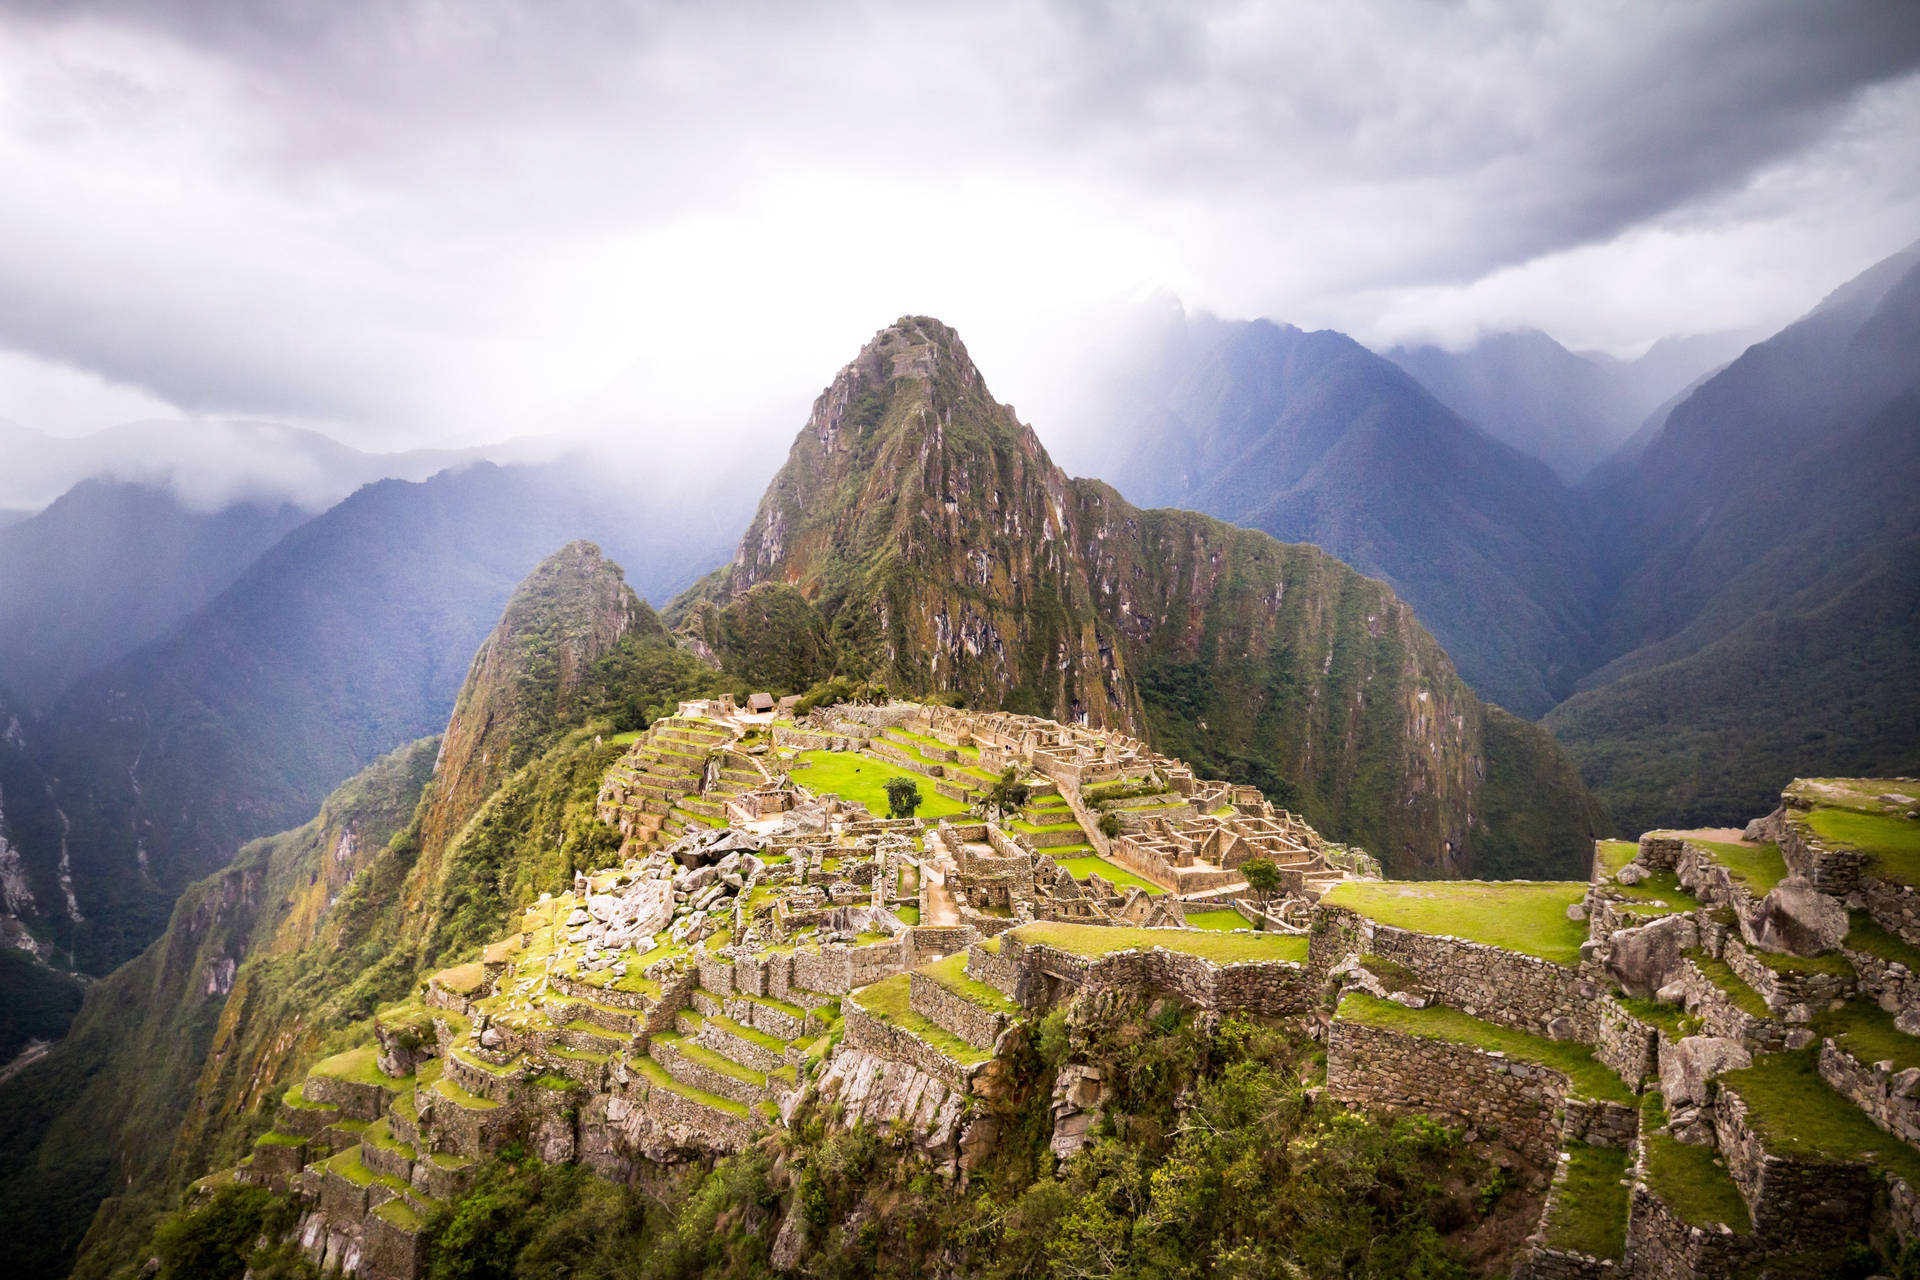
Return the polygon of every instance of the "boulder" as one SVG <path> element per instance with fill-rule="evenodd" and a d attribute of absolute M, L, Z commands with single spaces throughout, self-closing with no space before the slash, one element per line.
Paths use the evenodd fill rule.
<path fill-rule="evenodd" d="M 1740 1041 L 1724 1037 L 1694 1036 L 1674 1042 L 1663 1042 L 1660 1054 L 1659 1071 L 1662 1092 L 1669 1107 L 1677 1109 L 1690 1106 L 1700 1106 L 1709 1100 L 1708 1081 L 1726 1071 L 1752 1066 L 1751 1054 Z"/>
<path fill-rule="evenodd" d="M 1839 901 L 1815 889 L 1804 877 L 1795 875 L 1780 883 L 1762 900 L 1757 910 L 1741 921 L 1742 932 L 1748 942 L 1763 949 L 1805 956 L 1821 955 L 1837 948 L 1850 930 L 1848 912 Z"/>
<path fill-rule="evenodd" d="M 1570 903 L 1566 909 L 1566 915 L 1569 920 L 1575 922 L 1585 922 L 1589 916 L 1587 910 L 1583 903 Z"/>
<path fill-rule="evenodd" d="M 1647 869 L 1637 863 L 1630 862 L 1615 873 L 1614 878 L 1617 883 L 1628 886 L 1636 885 L 1646 879 L 1649 873 Z"/>
<path fill-rule="evenodd" d="M 565 922 L 566 926 L 571 929 L 576 929 L 591 923 L 592 917 L 584 908 L 576 908 L 567 918 Z"/>
<path fill-rule="evenodd" d="M 1652 995 L 1670 982 L 1681 965 L 1684 952 L 1698 945 L 1697 931 L 1690 915 L 1679 914 L 1662 918 L 1643 926 L 1615 931 L 1609 935 L 1609 953 L 1604 964 L 1609 974 L 1634 997 Z"/>

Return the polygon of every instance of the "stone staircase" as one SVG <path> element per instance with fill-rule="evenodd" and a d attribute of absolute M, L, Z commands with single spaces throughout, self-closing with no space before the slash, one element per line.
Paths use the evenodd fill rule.
<path fill-rule="evenodd" d="M 731 749 L 735 734 L 728 726 L 691 717 L 671 716 L 658 719 L 606 774 L 597 800 L 600 817 L 621 829 L 630 851 L 643 851 L 671 842 L 692 830 L 727 826 L 726 800 L 766 780 L 753 759 Z"/>

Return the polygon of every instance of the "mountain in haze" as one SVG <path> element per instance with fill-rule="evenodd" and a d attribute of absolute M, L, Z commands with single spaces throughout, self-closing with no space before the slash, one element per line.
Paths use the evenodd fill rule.
<path fill-rule="evenodd" d="M 263 552 L 309 516 L 294 505 L 241 503 L 210 511 L 190 509 L 167 489 L 95 479 L 81 482 L 37 515 L 0 530 L 0 680 L 29 707 L 45 708 L 78 677 L 145 644 L 195 612 L 236 579 Z"/>
<path fill-rule="evenodd" d="M 1567 483 L 1576 482 L 1622 445 L 1661 404 L 1704 375 L 1731 360 L 1755 336 L 1742 332 L 1662 339 L 1637 360 L 1623 362 L 1603 353 L 1574 353 L 1537 329 L 1489 334 L 1455 353 L 1436 346 L 1396 347 L 1384 353 L 1450 409 L 1504 443 L 1545 462 Z"/>
<path fill-rule="evenodd" d="M 468 665 L 444 735 L 402 745 L 335 789 L 308 823 L 246 845 L 232 863 L 184 890 L 160 939 L 94 987 L 66 1042 L 0 1089 L 0 1227 L 19 1242 L 9 1262 L 24 1276 L 104 1275 L 145 1241 L 154 1215 L 174 1205 L 188 1182 L 250 1140 L 258 1113 L 334 1036 L 360 1025 L 376 1005 L 408 995 L 423 974 L 502 927 L 510 911 L 570 884 L 575 865 L 607 854 L 618 836 L 591 817 L 601 777 L 625 747 L 609 734 L 642 724 L 635 707 L 711 692 L 718 674 L 675 643 L 600 548 L 577 541 L 546 557 L 516 586 Z"/>
<path fill-rule="evenodd" d="M 1601 549 L 1605 653 L 1615 656 L 1546 720 L 1628 828 L 1657 811 L 1672 819 L 1720 821 L 1755 808 L 1790 775 L 1920 773 L 1920 504 L 1920 273 L 1919 244 L 1842 286 L 1800 321 L 1749 350 L 1676 406 L 1636 459 L 1597 478 L 1583 505 L 1596 516 L 1594 544 Z"/>
<path fill-rule="evenodd" d="M 1573 869 L 1595 825 L 1591 805 L 1565 760 L 1539 730 L 1478 701 L 1404 602 L 1327 554 L 1180 510 L 1139 510 L 1102 483 L 1069 479 L 1009 408 L 994 401 L 956 334 L 936 320 L 911 316 L 880 332 L 822 393 L 729 564 L 673 606 L 675 620 L 768 606 L 770 594 L 817 610 L 842 669 L 904 693 L 954 693 L 975 704 L 1114 727 L 1147 738 L 1209 772 L 1263 785 L 1322 829 L 1366 846 L 1401 874 L 1485 874 Z"/>
<path fill-rule="evenodd" d="M 553 547 L 584 535 L 620 553 L 641 589 L 662 597 L 720 558 L 737 527 L 723 502 L 692 508 L 679 493 L 652 497 L 608 491 L 567 469 L 477 465 L 417 484 L 391 480 L 372 485 L 286 535 L 212 602 L 161 638 L 78 681 L 39 721 L 35 755 L 56 793 L 49 820 L 62 837 L 19 841 L 24 873 L 40 908 L 34 924 L 86 971 L 102 973 L 136 953 L 160 932 L 180 887 L 226 863 L 244 840 L 300 822 L 336 784 L 388 751 L 443 726 L 471 657 L 517 582 Z M 72 913 L 58 908 L 62 857 L 78 904 Z"/>
<path fill-rule="evenodd" d="M 1335 331 L 1308 332 L 1266 321 L 1232 322 L 1198 316 L 1163 331 L 1145 361 L 1155 372 L 1135 388 L 1131 415 L 1114 423 L 1112 459 L 1101 474 L 1135 502 L 1193 509 L 1288 541 L 1311 542 L 1365 573 L 1383 578 L 1414 609 L 1479 694 L 1527 717 L 1554 706 L 1585 670 L 1591 641 L 1593 586 L 1569 492 L 1546 467 L 1464 422 L 1395 365 Z"/>
<path fill-rule="evenodd" d="M 78 436 L 53 436 L 0 419 L 0 454 L 9 464 L 0 473 L 0 507 L 38 509 L 84 481 L 101 478 L 170 490 L 185 506 L 208 511 L 246 502 L 275 508 L 287 502 L 315 514 L 362 486 L 382 479 L 424 480 L 442 470 L 484 459 L 518 460 L 513 443 L 486 449 L 421 449 L 388 453 L 361 451 L 313 429 L 245 420 L 195 419 L 127 423 Z"/>

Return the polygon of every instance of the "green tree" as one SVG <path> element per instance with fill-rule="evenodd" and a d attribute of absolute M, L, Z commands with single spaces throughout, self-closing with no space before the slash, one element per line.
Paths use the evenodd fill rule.
<path fill-rule="evenodd" d="M 1240 869 L 1250 888 L 1259 895 L 1263 902 L 1272 894 L 1279 889 L 1280 879 L 1278 868 L 1268 859 L 1254 858 L 1244 863 Z"/>
<path fill-rule="evenodd" d="M 888 801 L 890 817 L 897 819 L 913 817 L 922 802 L 922 796 L 916 782 L 908 778 L 897 776 L 887 780 L 884 786 Z"/>
<path fill-rule="evenodd" d="M 1122 824 L 1118 815 L 1112 812 L 1102 813 L 1098 821 L 1098 828 L 1104 836 L 1111 840 L 1117 838 L 1121 834 Z"/>
<path fill-rule="evenodd" d="M 979 807 L 984 814 L 997 820 L 1002 819 L 1008 811 L 1016 810 L 1025 805 L 1031 793 L 1031 787 L 1026 782 L 1019 780 L 1016 769 L 1010 767 L 986 789 L 979 803 Z"/>

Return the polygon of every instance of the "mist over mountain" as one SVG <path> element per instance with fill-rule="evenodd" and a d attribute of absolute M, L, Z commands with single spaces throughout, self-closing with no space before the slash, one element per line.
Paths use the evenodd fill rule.
<path fill-rule="evenodd" d="M 1592 588 L 1568 491 L 1544 464 L 1498 441 L 1445 407 L 1402 370 L 1341 333 L 1200 317 L 1160 327 L 1144 352 L 1110 437 L 1112 459 L 1097 472 L 1136 502 L 1193 509 L 1289 541 L 1309 542 L 1389 584 L 1411 605 L 1481 695 L 1523 715 L 1539 715 L 1571 689 L 1590 648 Z"/>
<path fill-rule="evenodd" d="M 1844 285 L 1801 320 L 1751 349 L 1677 405 L 1634 462 L 1597 479 L 1587 506 L 1613 536 L 1600 539 L 1606 650 L 1613 654 L 1547 722 L 1626 823 L 1655 809 L 1685 817 L 1720 817 L 1764 794 L 1783 773 L 1911 773 L 1920 768 L 1920 507 L 1920 362 L 1920 248 L 1917 244 Z"/>
<path fill-rule="evenodd" d="M 1619 361 L 1603 353 L 1574 353 L 1537 329 L 1489 334 L 1458 353 L 1434 346 L 1396 347 L 1382 353 L 1408 372 L 1444 404 L 1497 439 L 1548 463 L 1565 482 L 1574 483 L 1619 448 L 1657 407 L 1696 380 L 1732 359 L 1756 334 L 1732 333 L 1661 339 L 1638 360 Z"/>
<path fill-rule="evenodd" d="M 370 485 L 282 538 L 204 608 L 152 643 L 81 679 L 38 721 L 36 755 L 55 784 L 65 840 L 20 841 L 25 874 L 40 906 L 37 924 L 84 968 L 101 973 L 155 937 L 181 885 L 224 864 L 245 839 L 296 823 L 337 783 L 398 744 L 441 729 L 473 654 L 516 583 L 552 548 L 583 536 L 619 552 L 638 590 L 662 599 L 724 554 L 741 518 L 728 495 L 615 493 L 566 467 L 505 467 L 482 463 L 417 483 L 389 480 Z M 58 910 L 61 848 L 67 849 L 79 920 Z"/>
<path fill-rule="evenodd" d="M 204 512 L 183 504 L 173 491 L 95 478 L 81 482 L 40 513 L 0 530 L 0 677 L 28 708 L 45 709 L 78 677 L 151 641 L 224 590 L 263 552 L 309 516 L 291 503 L 268 505 L 241 503 Z"/>

